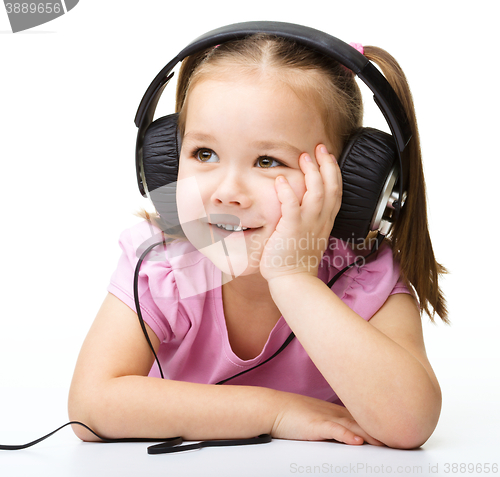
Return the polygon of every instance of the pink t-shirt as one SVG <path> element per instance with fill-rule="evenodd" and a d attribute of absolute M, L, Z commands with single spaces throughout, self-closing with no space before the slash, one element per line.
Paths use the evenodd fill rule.
<path fill-rule="evenodd" d="M 187 241 L 175 241 L 166 246 L 160 245 L 151 251 L 142 264 L 139 276 L 139 300 L 143 317 L 162 343 L 157 353 L 166 379 L 213 384 L 253 367 L 266 360 L 278 350 L 292 331 L 282 316 L 275 325 L 260 355 L 251 360 L 243 360 L 234 354 L 229 343 L 222 302 L 221 271 L 207 258 Z M 400 278 L 400 270 L 388 245 L 382 245 L 375 259 L 360 268 L 354 267 L 339 277 L 332 289 L 348 306 L 367 321 L 380 309 L 390 294 L 411 293 Z M 312 362 L 296 338 L 283 351 L 264 365 L 228 382 L 228 384 L 262 386 L 305 395 L 332 402 L 339 402 L 335 393 Z M 133 275 L 138 258 L 149 245 L 162 240 L 161 232 L 145 221 L 123 231 L 119 242 L 123 252 L 107 289 L 136 312 L 133 293 Z M 331 237 L 317 276 L 326 283 L 340 270 L 355 259 L 354 252 L 341 241 Z M 156 363 L 150 371 L 150 376 L 160 376 Z"/>

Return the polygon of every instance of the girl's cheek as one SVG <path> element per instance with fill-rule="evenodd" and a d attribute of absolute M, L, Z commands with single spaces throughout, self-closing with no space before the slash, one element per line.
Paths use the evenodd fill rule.
<path fill-rule="evenodd" d="M 204 204 L 205 204 L 203 193 L 204 192 L 195 176 L 187 177 L 182 177 L 180 174 L 176 186 L 176 204 L 179 217 L 181 223 L 186 223 L 206 216 Z"/>
<path fill-rule="evenodd" d="M 263 214 L 267 217 L 267 221 L 276 225 L 279 220 L 281 216 L 281 202 L 280 202 L 275 188 L 274 187 L 268 188 L 260 194 L 259 194 L 258 198 L 260 205 L 262 215 Z"/>
<path fill-rule="evenodd" d="M 299 203 L 302 203 L 302 200 L 306 191 L 305 180 L 303 176 L 299 177 L 301 178 L 295 179 L 289 179 L 289 183 L 292 189 L 297 197 L 299 201 Z"/>

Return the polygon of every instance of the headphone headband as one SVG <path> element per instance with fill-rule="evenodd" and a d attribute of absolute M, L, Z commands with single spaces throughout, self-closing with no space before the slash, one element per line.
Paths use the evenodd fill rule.
<path fill-rule="evenodd" d="M 140 171 L 140 165 L 142 161 L 142 145 L 145 131 L 152 122 L 158 101 L 165 87 L 173 76 L 172 69 L 186 57 L 222 43 L 243 38 L 258 33 L 265 33 L 289 39 L 321 53 L 334 59 L 354 72 L 370 89 L 373 93 L 375 102 L 382 112 L 388 124 L 397 145 L 400 167 L 402 178 L 406 177 L 401 156 L 412 135 L 407 116 L 399 99 L 387 80 L 367 58 L 348 44 L 324 32 L 305 26 L 281 22 L 255 21 L 232 24 L 216 29 L 200 36 L 186 47 L 162 69 L 149 86 L 142 99 L 135 117 L 135 124 L 139 128 L 136 147 L 136 159 L 137 175 L 142 195 L 146 195 L 142 182 Z"/>

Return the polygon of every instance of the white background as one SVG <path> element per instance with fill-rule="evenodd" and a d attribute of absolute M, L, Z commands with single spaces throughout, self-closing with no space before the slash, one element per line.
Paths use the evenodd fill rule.
<path fill-rule="evenodd" d="M 420 129 L 428 195 L 430 228 L 437 259 L 451 271 L 442 284 L 449 303 L 451 326 L 423 319 L 428 353 L 443 388 L 443 416 L 433 438 L 444 446 L 459 435 L 474 442 L 492 442 L 500 422 L 498 407 L 499 350 L 498 271 L 498 125 L 499 97 L 496 11 L 492 1 L 459 2 L 445 1 L 404 2 L 400 0 L 277 2 L 268 0 L 192 2 L 153 0 L 83 0 L 68 14 L 26 32 L 12 34 L 5 10 L 0 4 L 0 228 L 0 392 L 0 435 L 2 443 L 38 437 L 25 431 L 41 421 L 48 432 L 66 419 L 65 398 L 57 403 L 57 412 L 47 414 L 41 396 L 55 388 L 66 396 L 79 348 L 105 295 L 107 283 L 119 256 L 117 241 L 120 231 L 139 220 L 132 213 L 148 204 L 138 193 L 135 176 L 135 112 L 145 90 L 158 71 L 190 41 L 211 29 L 234 22 L 253 20 L 278 20 L 304 24 L 325 31 L 344 40 L 385 47 L 400 62 L 412 88 Z M 366 125 L 387 129 L 369 94 L 365 94 Z M 173 112 L 174 85 L 165 89 L 159 113 Z M 467 460 L 474 460 L 473 449 Z"/>

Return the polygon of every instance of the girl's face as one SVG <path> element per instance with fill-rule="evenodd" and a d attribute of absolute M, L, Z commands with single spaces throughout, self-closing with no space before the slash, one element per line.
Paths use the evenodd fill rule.
<path fill-rule="evenodd" d="M 281 206 L 274 185 L 277 175 L 284 175 L 301 202 L 305 191 L 304 175 L 299 166 L 299 156 L 306 151 L 315 160 L 314 149 L 320 142 L 332 149 L 317 107 L 301 99 L 284 83 L 272 78 L 260 79 L 241 75 L 235 78 L 203 80 L 194 86 L 188 97 L 185 129 L 180 157 L 177 191 L 177 200 L 179 217 L 188 240 L 225 273 L 234 277 L 258 272 L 263 249 L 281 217 Z M 242 226 L 249 229 L 241 231 L 226 231 L 215 224 Z"/>

